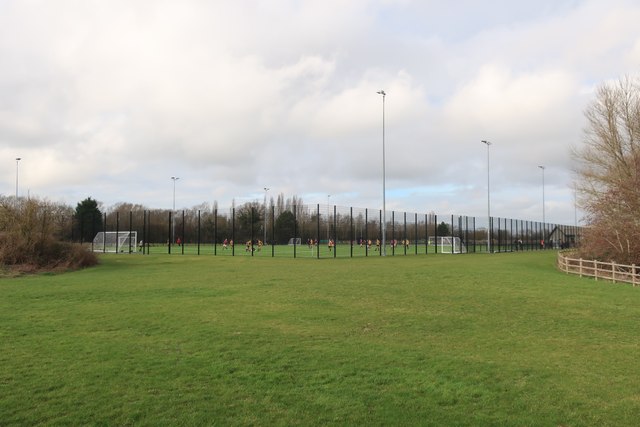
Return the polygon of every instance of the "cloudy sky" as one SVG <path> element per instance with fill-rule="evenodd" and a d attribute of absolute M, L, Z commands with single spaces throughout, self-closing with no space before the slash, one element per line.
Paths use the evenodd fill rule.
<path fill-rule="evenodd" d="M 387 0 L 211 0 L 0 0 L 0 194 L 15 195 L 17 174 L 19 196 L 38 196 L 74 205 L 89 196 L 108 206 L 127 201 L 153 208 L 171 208 L 175 175 L 177 209 L 217 201 L 221 208 L 248 201 L 262 201 L 265 193 L 301 196 L 304 202 L 380 209 L 382 204 L 382 97 L 376 91 L 385 90 L 386 205 L 388 210 L 484 216 L 487 210 L 487 147 L 480 140 L 490 140 L 491 213 L 496 216 L 542 221 L 544 182 L 546 221 L 573 224 L 575 220 L 571 148 L 582 144 L 585 110 L 598 84 L 640 71 L 640 3 L 636 0 L 437 1 Z"/>

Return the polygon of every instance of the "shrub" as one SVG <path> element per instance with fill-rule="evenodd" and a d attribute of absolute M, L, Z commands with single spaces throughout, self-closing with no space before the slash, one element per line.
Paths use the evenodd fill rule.
<path fill-rule="evenodd" d="M 69 243 L 60 241 L 62 223 L 61 218 L 68 214 L 68 207 L 41 200 L 31 198 L 27 199 L 0 198 L 0 265 L 19 271 L 57 271 L 82 268 L 97 264 L 98 260 L 95 254 L 78 244 Z"/>

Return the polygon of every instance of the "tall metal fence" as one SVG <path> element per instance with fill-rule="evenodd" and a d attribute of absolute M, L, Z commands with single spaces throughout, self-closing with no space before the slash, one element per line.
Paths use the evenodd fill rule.
<path fill-rule="evenodd" d="M 382 214 L 381 210 L 323 205 L 303 205 L 284 208 L 251 204 L 236 208 L 207 211 L 196 210 L 164 211 L 156 210 L 118 211 L 72 219 L 70 239 L 89 246 L 96 251 L 105 251 L 106 247 L 102 247 L 94 242 L 94 236 L 101 232 L 136 233 L 137 239 L 134 243 L 130 240 L 120 244 L 116 251 L 122 253 L 160 254 L 186 254 L 234 256 L 307 257 L 325 258 L 336 257 L 400 256 L 441 253 L 512 252 L 574 247 L 580 243 L 581 227 L 497 217 L 485 218 L 467 216 L 426 214 L 392 211 L 386 212 L 385 239 L 383 239 Z M 386 242 L 385 248 L 380 245 L 382 240 Z"/>

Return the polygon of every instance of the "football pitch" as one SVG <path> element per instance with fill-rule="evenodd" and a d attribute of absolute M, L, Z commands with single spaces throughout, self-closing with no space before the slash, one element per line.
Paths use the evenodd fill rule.
<path fill-rule="evenodd" d="M 636 425 L 640 415 L 639 289 L 565 275 L 555 270 L 553 250 L 522 253 L 340 258 L 330 259 L 235 256 L 102 255 L 99 267 L 66 274 L 0 278 L 0 425 L 470 425 L 547 425 L 551 426 Z"/>
<path fill-rule="evenodd" d="M 149 254 L 194 255 L 239 256 L 301 258 L 336 258 L 369 257 L 381 256 L 380 248 L 373 244 L 369 246 L 362 244 L 339 243 L 330 248 L 325 241 L 318 245 L 308 245 L 304 243 L 297 245 L 266 245 L 260 246 L 256 245 L 236 244 L 234 248 L 228 244 L 226 248 L 221 244 L 187 244 L 181 245 L 173 244 L 170 248 L 164 244 L 156 244 L 145 247 Z M 411 243 L 406 246 L 399 244 L 394 246 L 386 244 L 386 255 L 397 256 L 426 255 L 440 253 L 460 253 L 465 251 L 469 252 L 486 252 L 486 245 L 479 245 L 461 248 L 448 245 L 427 245 L 423 242 L 417 243 Z M 513 247 L 506 245 L 500 247 L 494 246 L 493 251 L 512 251 Z M 129 252 L 129 247 L 125 246 L 119 249 L 125 253 Z M 101 252 L 101 248 L 98 244 L 95 248 L 97 252 Z M 131 249 L 131 250 L 141 252 L 141 247 Z"/>

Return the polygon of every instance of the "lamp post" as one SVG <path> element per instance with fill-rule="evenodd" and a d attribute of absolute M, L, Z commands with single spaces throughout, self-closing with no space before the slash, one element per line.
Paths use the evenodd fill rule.
<path fill-rule="evenodd" d="M 542 222 L 543 236 L 543 240 L 544 242 L 545 238 L 544 234 L 546 226 L 545 209 L 545 166 L 540 165 L 538 166 L 542 171 Z"/>
<path fill-rule="evenodd" d="M 172 176 L 171 178 L 173 181 L 173 197 L 172 218 L 172 235 L 171 240 L 172 238 L 172 243 L 175 243 L 175 199 L 176 185 L 176 181 L 180 179 L 179 177 Z"/>
<path fill-rule="evenodd" d="M 16 186 L 15 195 L 16 201 L 17 201 L 19 193 L 18 192 L 19 186 L 18 188 L 19 166 L 19 162 L 21 159 L 22 158 L 18 157 L 16 159 Z"/>
<path fill-rule="evenodd" d="M 543 227 L 546 222 L 545 213 L 545 166 L 539 165 L 541 166 L 537 166 L 542 170 L 542 217 Z"/>
<path fill-rule="evenodd" d="M 491 223 L 490 200 L 490 154 L 489 156 L 490 150 L 491 142 L 486 140 L 482 140 L 482 143 L 486 144 L 487 148 L 487 213 L 488 217 L 487 234 L 487 253 L 491 252 Z"/>
<path fill-rule="evenodd" d="M 382 250 L 381 255 L 386 257 L 386 199 L 385 158 L 385 98 L 386 94 L 384 90 L 381 90 L 376 93 L 382 95 L 382 183 L 383 191 L 382 198 L 383 202 L 382 211 L 382 222 L 381 226 L 382 232 Z"/>
<path fill-rule="evenodd" d="M 267 236 L 267 193 L 270 189 L 268 187 L 264 187 L 265 194 L 264 197 L 264 236 L 263 243 L 266 244 Z"/>
<path fill-rule="evenodd" d="M 331 196 L 329 193 L 327 196 L 327 242 L 329 241 L 330 237 L 330 202 L 329 200 Z"/>

